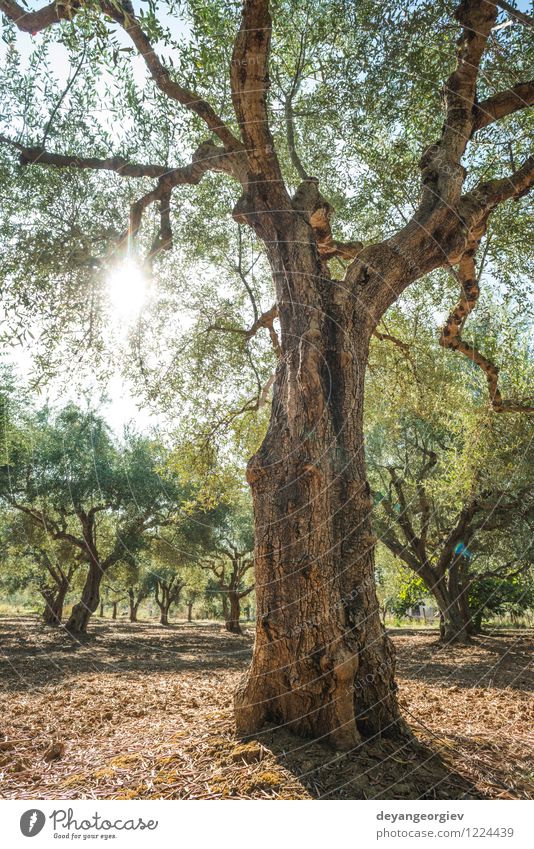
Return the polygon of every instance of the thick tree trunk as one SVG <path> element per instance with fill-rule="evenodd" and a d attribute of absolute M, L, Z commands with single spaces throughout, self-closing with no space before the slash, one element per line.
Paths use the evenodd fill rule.
<path fill-rule="evenodd" d="M 223 617 L 226 623 L 228 621 L 230 614 L 228 597 L 226 593 L 227 592 L 223 592 L 222 597 L 222 605 Z"/>
<path fill-rule="evenodd" d="M 229 594 L 229 615 L 226 621 L 226 629 L 230 632 L 241 636 L 242 632 L 240 625 L 240 601 L 238 593 L 230 591 Z"/>
<path fill-rule="evenodd" d="M 169 608 L 161 607 L 160 608 L 160 624 L 164 626 L 168 626 L 169 624 L 169 617 L 168 619 Z"/>
<path fill-rule="evenodd" d="M 86 633 L 88 623 L 92 614 L 98 609 L 100 598 L 100 587 L 103 575 L 103 571 L 99 563 L 95 562 L 91 562 L 82 594 L 81 601 L 74 606 L 65 627 L 70 633 Z"/>
<path fill-rule="evenodd" d="M 58 586 L 55 591 L 43 591 L 42 595 L 45 601 L 45 606 L 42 617 L 44 624 L 56 627 L 60 625 L 62 619 L 64 602 L 68 589 L 68 581 Z"/>
<path fill-rule="evenodd" d="M 374 538 L 370 525 L 371 502 L 364 461 L 363 426 L 364 380 L 372 325 L 358 297 L 327 277 L 304 219 L 295 214 L 270 219 L 276 226 L 262 236 L 269 247 L 279 306 L 282 353 L 274 386 L 271 419 L 263 444 L 248 464 L 247 478 L 252 490 L 255 522 L 256 639 L 251 669 L 241 683 L 235 698 L 237 730 L 244 735 L 255 732 L 266 722 L 276 723 L 303 735 L 328 740 L 337 748 L 351 748 L 361 735 L 407 733 L 397 710 L 394 677 L 394 653 L 380 618 L 374 580 Z M 260 231 L 267 214 L 253 220 Z"/>

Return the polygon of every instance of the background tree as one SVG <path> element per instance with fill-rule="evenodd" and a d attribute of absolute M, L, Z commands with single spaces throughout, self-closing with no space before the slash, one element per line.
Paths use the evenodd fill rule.
<path fill-rule="evenodd" d="M 151 576 L 149 571 L 142 567 L 140 568 L 137 560 L 134 569 L 130 568 L 127 576 L 125 582 L 128 597 L 130 622 L 137 622 L 139 609 L 140 605 L 150 596 L 152 589 Z"/>
<path fill-rule="evenodd" d="M 42 528 L 32 523 L 27 517 L 6 509 L 0 517 L 0 547 L 2 559 L 2 584 L 10 593 L 26 589 L 37 590 L 44 600 L 44 606 L 42 614 L 43 622 L 48 625 L 57 626 L 61 624 L 65 599 L 70 588 L 74 577 L 81 565 L 81 559 L 68 543 L 51 541 Z"/>
<path fill-rule="evenodd" d="M 129 434 L 121 450 L 114 442 L 104 421 L 93 412 L 84 413 L 72 404 L 54 416 L 45 409 L 33 419 L 14 424 L 20 435 L 18 446 L 12 438 L 13 447 L 2 475 L 1 494 L 5 503 L 25 516 L 53 540 L 68 543 L 87 564 L 87 575 L 80 600 L 73 608 L 65 628 L 73 632 L 85 632 L 90 617 L 99 605 L 101 581 L 105 573 L 118 563 L 131 562 L 144 547 L 148 530 L 166 524 L 179 514 L 181 493 L 170 479 L 164 480 L 159 471 L 164 466 L 164 457 L 160 448 L 148 439 Z"/>
<path fill-rule="evenodd" d="M 465 641 L 480 628 L 482 610 L 477 609 L 478 584 L 492 585 L 496 579 L 505 584 L 532 568 L 532 524 L 534 517 L 532 421 L 527 418 L 496 418 L 479 406 L 479 385 L 470 383 L 468 371 L 462 381 L 456 371 L 465 367 L 447 358 L 440 360 L 432 349 L 437 343 L 421 332 L 417 340 L 419 351 L 415 371 L 387 362 L 394 354 L 382 351 L 374 362 L 375 370 L 369 382 L 369 406 L 367 451 L 375 502 L 374 521 L 381 543 L 424 582 L 427 591 L 435 597 L 440 612 L 442 638 L 448 642 Z M 514 342 L 516 370 L 509 375 L 518 384 L 529 379 L 532 369 L 520 354 L 525 342 L 519 334 Z M 414 350 L 407 342 L 397 338 L 410 351 Z"/>
<path fill-rule="evenodd" d="M 216 589 L 221 595 L 224 616 L 227 630 L 236 634 L 242 634 L 240 620 L 242 599 L 248 596 L 254 589 L 252 570 L 254 565 L 253 555 L 254 541 L 250 512 L 242 498 L 237 500 L 225 511 L 217 515 L 218 523 L 213 526 L 206 555 L 202 560 L 202 567 L 214 576 Z"/>
<path fill-rule="evenodd" d="M 185 584 L 178 574 L 169 570 L 164 570 L 155 574 L 153 579 L 154 585 L 154 599 L 160 610 L 160 625 L 169 626 L 169 614 L 171 606 L 176 605 L 180 599 L 181 594 Z"/>

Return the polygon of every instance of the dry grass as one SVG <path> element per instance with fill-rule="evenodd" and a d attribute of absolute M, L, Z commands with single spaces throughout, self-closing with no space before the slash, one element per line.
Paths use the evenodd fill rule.
<path fill-rule="evenodd" d="M 2 682 L 0 697 L 0 760 L 1 794 L 6 798 L 184 798 L 188 799 L 255 798 L 532 798 L 532 707 L 527 676 L 529 636 L 526 632 L 479 638 L 471 648 L 439 648 L 434 635 L 424 632 L 399 632 L 393 637 L 397 647 L 401 703 L 419 742 L 371 741 L 342 756 L 324 746 L 269 729 L 250 742 L 236 739 L 232 724 L 231 693 L 250 656 L 251 637 L 230 637 L 218 624 L 183 624 L 166 629 L 154 624 L 94 623 L 92 636 L 82 643 L 74 643 L 63 633 L 43 628 L 34 617 L 0 619 Z"/>

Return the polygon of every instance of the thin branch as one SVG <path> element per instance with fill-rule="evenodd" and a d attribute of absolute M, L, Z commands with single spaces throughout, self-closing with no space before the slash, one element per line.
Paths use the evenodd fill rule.
<path fill-rule="evenodd" d="M 458 266 L 458 277 L 462 287 L 461 297 L 449 316 L 442 330 L 439 341 L 440 345 L 463 354 L 483 370 L 488 381 L 489 395 L 493 409 L 497 412 L 534 412 L 534 407 L 513 401 L 503 399 L 498 384 L 499 369 L 475 348 L 463 340 L 461 334 L 464 323 L 477 304 L 480 294 L 479 279 L 477 275 L 474 256 L 479 243 L 475 243 L 463 255 Z"/>
<path fill-rule="evenodd" d="M 41 142 L 41 147 L 44 147 L 55 116 L 73 85 L 82 67 L 86 56 L 87 42 L 85 39 L 81 57 L 78 64 L 75 69 L 73 74 L 70 76 L 66 86 L 60 97 L 52 110 L 49 119 L 45 128 Z"/>
<path fill-rule="evenodd" d="M 53 153 L 48 151 L 42 146 L 27 146 L 0 134 L 0 143 L 6 144 L 19 151 L 19 161 L 21 165 L 36 164 L 61 168 L 71 168 L 97 170 L 112 171 L 124 177 L 143 178 L 141 177 L 159 178 L 173 171 L 169 167 L 153 164 L 138 164 L 132 163 L 120 156 L 106 158 L 86 157 L 75 155 Z"/>
<path fill-rule="evenodd" d="M 245 328 L 235 327 L 217 324 L 212 324 L 208 326 L 206 332 L 216 331 L 221 332 L 232 333 L 242 335 L 247 342 L 256 335 L 260 330 L 264 328 L 268 329 L 273 347 L 277 356 L 281 357 L 281 350 L 279 340 L 273 325 L 274 320 L 278 315 L 278 310 L 277 305 L 273 305 L 270 309 L 260 315 L 249 328 Z"/>
<path fill-rule="evenodd" d="M 529 28 L 534 29 L 534 18 L 531 16 L 515 8 L 503 0 L 499 0 L 495 5 L 506 11 L 509 16 L 520 23 Z M 490 0 L 486 1 L 490 3 Z"/>

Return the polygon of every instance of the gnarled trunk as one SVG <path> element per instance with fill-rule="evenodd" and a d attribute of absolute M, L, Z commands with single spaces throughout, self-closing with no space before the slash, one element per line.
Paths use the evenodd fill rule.
<path fill-rule="evenodd" d="M 86 581 L 82 593 L 81 601 L 74 606 L 65 627 L 70 633 L 86 633 L 88 623 L 92 614 L 98 609 L 100 598 L 100 587 L 102 579 L 104 573 L 98 561 L 92 561 L 89 566 Z"/>
<path fill-rule="evenodd" d="M 264 234 L 276 282 L 281 330 L 282 357 L 277 370 L 269 429 L 261 447 L 248 464 L 247 477 L 252 492 L 256 533 L 255 564 L 257 623 L 252 667 L 239 686 L 235 701 L 237 728 L 242 735 L 255 732 L 268 720 L 301 734 L 329 741 L 338 748 L 350 748 L 365 734 L 404 732 L 395 697 L 394 654 L 381 621 L 374 583 L 374 538 L 370 525 L 371 498 L 365 470 L 363 435 L 363 398 L 370 332 L 368 316 L 356 297 L 328 277 L 303 218 L 297 215 L 272 217 L 273 232 Z"/>
<path fill-rule="evenodd" d="M 68 581 L 64 581 L 54 589 L 48 588 L 42 591 L 45 604 L 42 616 L 44 624 L 56 627 L 60 625 L 62 619 L 64 602 L 69 586 Z"/>
<path fill-rule="evenodd" d="M 470 634 L 473 633 L 470 615 L 466 611 L 459 598 L 454 596 L 448 589 L 441 587 L 434 590 L 434 594 L 437 601 L 440 617 L 440 637 L 441 641 L 447 644 L 459 643 L 468 644 L 470 641 Z"/>
<path fill-rule="evenodd" d="M 228 595 L 229 599 L 229 614 L 226 623 L 226 629 L 230 632 L 241 636 L 242 632 L 240 625 L 240 603 L 239 594 L 234 591 L 229 591 Z"/>

